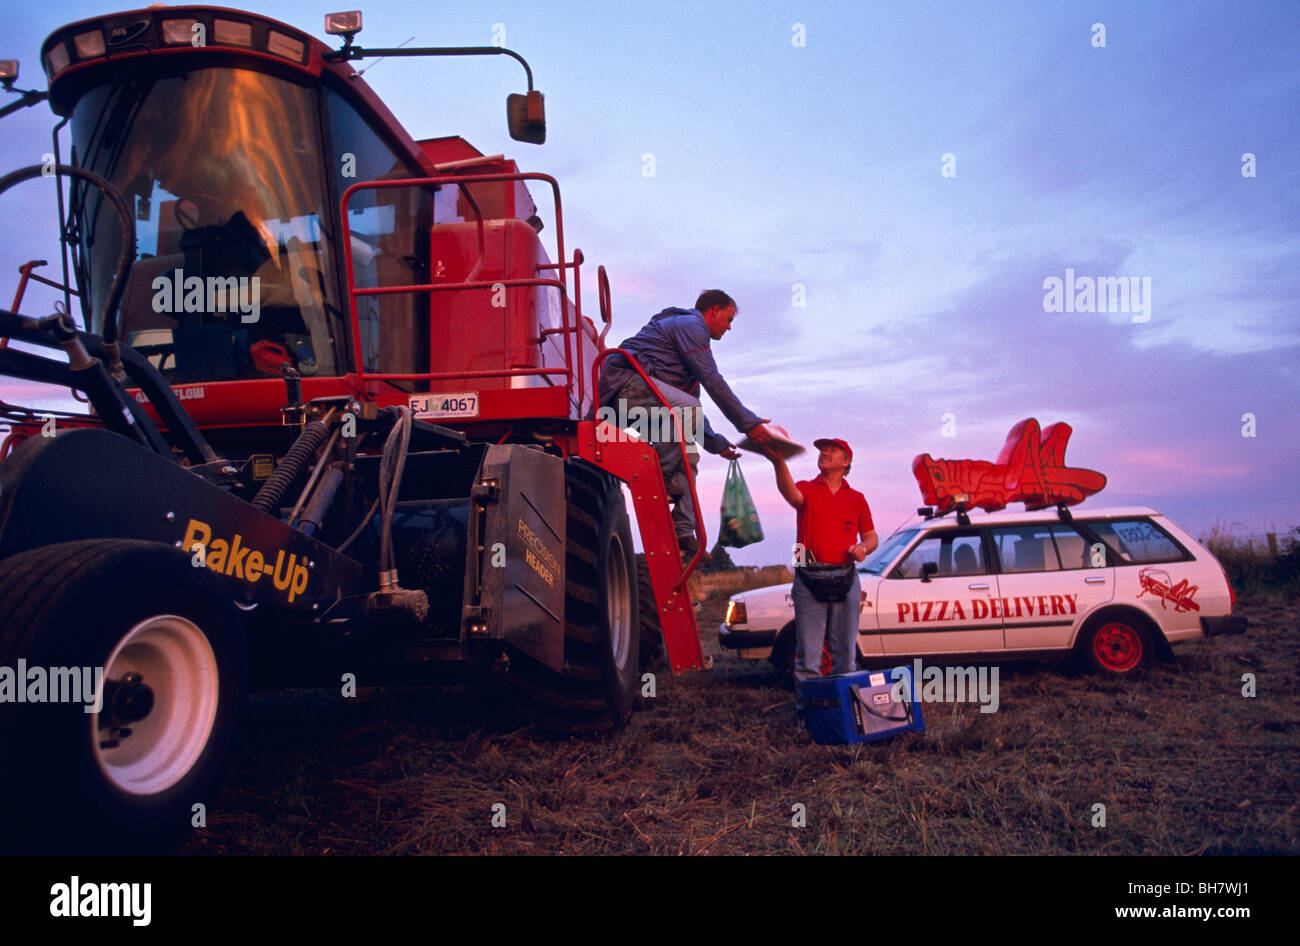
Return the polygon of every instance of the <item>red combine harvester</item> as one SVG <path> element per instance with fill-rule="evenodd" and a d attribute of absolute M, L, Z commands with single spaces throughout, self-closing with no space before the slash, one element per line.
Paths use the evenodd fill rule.
<path fill-rule="evenodd" d="M 219 789 L 248 687 L 384 685 L 486 677 L 516 684 L 548 726 L 572 733 L 619 727 L 631 712 L 642 668 L 663 657 L 675 673 L 705 664 L 685 582 L 700 555 L 682 567 L 656 451 L 592 418 L 610 313 L 608 281 L 598 272 L 602 332 L 581 312 L 580 250 L 567 251 L 557 181 L 451 137 L 414 141 L 349 63 L 373 56 L 515 54 L 503 48 L 365 49 L 354 45 L 360 14 L 329 15 L 326 31 L 344 37 L 339 50 L 268 18 L 218 7 L 156 7 L 81 21 L 53 32 L 41 49 L 49 92 L 28 91 L 0 113 L 46 100 L 60 120 L 47 161 L 0 178 L 0 192 L 37 177 L 57 177 L 65 277 L 59 284 L 24 266 L 13 311 L 0 311 L 0 376 L 66 388 L 89 409 L 59 411 L 0 404 L 11 429 L 0 465 L 0 764 L 5 772 L 0 837 L 114 850 L 175 844 Z M 81 304 L 83 332 L 65 311 L 42 319 L 18 314 L 29 278 L 50 284 Z M 545 138 L 542 95 L 529 87 L 507 101 L 511 137 L 540 144 Z M 546 253 L 531 185 L 551 199 L 555 258 Z M 646 556 L 638 569 L 623 497 L 629 486 Z M 0 78 L 12 93 L 18 66 L 8 62 Z"/>

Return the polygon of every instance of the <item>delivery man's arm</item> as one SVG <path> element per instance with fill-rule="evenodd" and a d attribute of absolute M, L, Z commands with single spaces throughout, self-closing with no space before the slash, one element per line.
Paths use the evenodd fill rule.
<path fill-rule="evenodd" d="M 778 488 L 782 495 L 791 506 L 797 510 L 802 508 L 804 501 L 804 496 L 799 490 L 788 468 L 785 459 L 769 447 L 767 454 L 772 461 L 775 471 Z"/>

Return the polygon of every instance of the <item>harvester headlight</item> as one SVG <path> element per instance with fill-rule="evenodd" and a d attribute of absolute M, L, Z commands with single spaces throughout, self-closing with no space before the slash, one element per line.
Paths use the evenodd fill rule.
<path fill-rule="evenodd" d="M 0 83 L 5 89 L 9 88 L 18 77 L 19 71 L 19 60 L 0 60 Z"/>
<path fill-rule="evenodd" d="M 164 43 L 172 45 L 191 45 L 196 34 L 193 27 L 199 22 L 191 18 L 186 19 L 171 19 L 162 21 L 162 35 Z"/>
<path fill-rule="evenodd" d="M 285 34 L 273 30 L 269 32 L 267 45 L 268 51 L 297 63 L 302 63 L 305 50 L 304 43 Z"/>
<path fill-rule="evenodd" d="M 251 48 L 252 44 L 252 32 L 250 23 L 219 19 L 215 19 L 213 29 L 214 41 L 219 44 L 239 46 Z"/>
<path fill-rule="evenodd" d="M 105 43 L 102 32 L 98 30 L 94 30 L 77 35 L 74 39 L 74 44 L 77 56 L 81 60 L 99 57 L 105 53 Z"/>
<path fill-rule="evenodd" d="M 325 14 L 325 32 L 330 35 L 354 35 L 362 30 L 362 11 L 348 11 Z"/>
<path fill-rule="evenodd" d="M 70 59 L 66 46 L 62 41 L 51 47 L 46 57 L 46 70 L 51 80 L 60 73 L 69 65 Z"/>

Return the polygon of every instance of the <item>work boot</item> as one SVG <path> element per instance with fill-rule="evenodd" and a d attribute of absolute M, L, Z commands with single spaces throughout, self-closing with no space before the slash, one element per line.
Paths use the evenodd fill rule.
<path fill-rule="evenodd" d="M 682 560 L 684 564 L 690 561 L 695 555 L 699 547 L 698 542 L 693 535 L 680 535 L 676 537 L 681 552 Z M 710 553 L 706 550 L 700 560 L 701 565 L 708 563 L 712 557 Z"/>

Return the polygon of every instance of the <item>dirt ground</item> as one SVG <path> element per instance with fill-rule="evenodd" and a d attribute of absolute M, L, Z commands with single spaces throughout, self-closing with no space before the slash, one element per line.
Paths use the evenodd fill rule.
<path fill-rule="evenodd" d="M 1300 854 L 1300 603 L 1260 597 L 1238 608 L 1252 620 L 1247 635 L 1187 642 L 1139 681 L 1115 683 L 1060 664 L 1001 664 L 999 711 L 982 714 L 975 703 L 925 705 L 926 732 L 859 747 L 818 747 L 796 724 L 791 693 L 768 662 L 744 662 L 719 650 L 715 634 L 727 596 L 721 589 L 705 600 L 698 615 L 712 672 L 657 677 L 657 697 L 643 702 L 625 730 L 599 739 L 557 739 L 485 714 L 469 687 L 376 689 L 347 701 L 334 692 L 298 691 L 255 697 L 236 770 L 182 854 L 739 854 L 816 853 L 1035 854 Z M 1255 675 L 1256 697 L 1241 695 L 1246 673 Z M 1105 826 L 1093 823 L 1104 804 Z"/>

